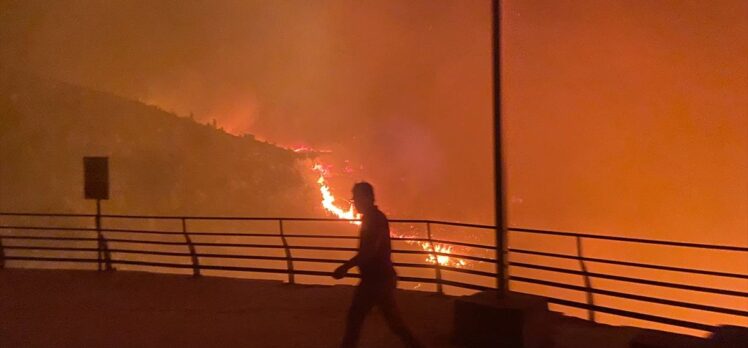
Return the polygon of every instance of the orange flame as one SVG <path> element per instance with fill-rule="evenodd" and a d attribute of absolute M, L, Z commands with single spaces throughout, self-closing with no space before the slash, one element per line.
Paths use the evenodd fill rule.
<path fill-rule="evenodd" d="M 459 268 L 466 266 L 465 260 L 451 257 L 446 255 L 440 255 L 428 254 L 427 262 L 434 264 L 436 261 L 441 265 L 454 267 Z M 442 244 L 434 243 L 434 251 L 437 253 L 452 254 L 452 246 Z M 419 243 L 423 250 L 431 252 L 431 243 L 426 242 Z"/>
<path fill-rule="evenodd" d="M 319 174 L 319 178 L 317 180 L 322 198 L 323 198 L 321 202 L 324 209 L 341 219 L 360 219 L 361 214 L 356 213 L 353 204 L 350 204 L 347 210 L 342 209 L 335 204 L 336 199 L 331 192 L 330 188 L 327 184 L 325 178 L 328 174 L 328 172 L 322 164 L 317 163 L 313 166 L 313 170 Z M 350 221 L 351 223 L 361 225 L 361 221 Z"/>
<path fill-rule="evenodd" d="M 325 210 L 341 219 L 360 219 L 361 215 L 355 211 L 353 204 L 350 204 L 347 210 L 336 205 L 336 200 L 325 178 L 330 174 L 322 163 L 315 163 L 312 169 L 319 175 L 317 182 L 322 198 L 321 204 Z M 433 264 L 438 262 L 440 265 L 460 268 L 466 266 L 465 260 L 444 255 L 436 255 L 432 253 L 426 258 L 426 262 Z M 406 243 L 419 245 L 424 251 L 448 254 L 452 254 L 452 246 L 437 243 L 433 244 L 433 251 L 431 243 L 427 242 L 406 240 Z M 404 236 L 399 235 L 392 230 L 390 234 L 394 237 L 404 238 Z M 360 225 L 362 221 L 349 221 L 353 224 Z"/>

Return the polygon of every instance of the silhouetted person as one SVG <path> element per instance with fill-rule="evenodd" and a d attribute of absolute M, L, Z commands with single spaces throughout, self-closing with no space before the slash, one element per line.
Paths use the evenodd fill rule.
<path fill-rule="evenodd" d="M 387 218 L 374 203 L 374 194 L 372 185 L 365 182 L 355 183 L 353 190 L 353 198 L 355 207 L 362 215 L 359 250 L 355 256 L 335 270 L 333 276 L 336 280 L 343 278 L 349 269 L 358 266 L 360 272 L 361 280 L 355 291 L 352 303 L 348 313 L 344 338 L 341 346 L 347 348 L 356 346 L 359 338 L 361 328 L 364 320 L 369 311 L 375 306 L 379 307 L 391 330 L 398 335 L 405 345 L 409 347 L 422 347 L 405 325 L 395 304 L 396 274 L 391 259 L 391 247 L 389 226 Z"/>

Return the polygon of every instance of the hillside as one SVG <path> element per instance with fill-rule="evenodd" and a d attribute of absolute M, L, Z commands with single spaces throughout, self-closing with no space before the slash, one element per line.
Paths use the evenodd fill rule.
<path fill-rule="evenodd" d="M 262 216 L 267 215 L 310 215 L 318 207 L 314 189 L 305 178 L 300 156 L 291 151 L 257 140 L 251 135 L 237 137 L 213 126 L 200 124 L 188 117 L 181 117 L 152 106 L 113 95 L 59 82 L 47 80 L 16 71 L 0 70 L 0 211 L 79 212 L 92 212 L 93 203 L 83 199 L 82 156 L 110 156 L 110 200 L 103 203 L 105 213 L 156 214 L 202 214 Z"/>

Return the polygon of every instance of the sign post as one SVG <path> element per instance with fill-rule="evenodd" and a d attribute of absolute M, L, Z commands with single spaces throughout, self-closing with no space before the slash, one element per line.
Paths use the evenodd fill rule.
<path fill-rule="evenodd" d="M 86 199 L 96 199 L 96 212 L 95 221 L 98 243 L 98 269 L 100 272 L 103 268 L 108 271 L 112 269 L 111 264 L 110 256 L 101 228 L 101 200 L 105 200 L 109 198 L 109 178 L 108 157 L 84 157 L 84 195 Z"/>

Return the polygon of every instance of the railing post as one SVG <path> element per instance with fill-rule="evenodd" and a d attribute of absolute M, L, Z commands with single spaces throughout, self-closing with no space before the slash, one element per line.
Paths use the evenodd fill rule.
<path fill-rule="evenodd" d="M 435 245 L 432 239 L 431 226 L 430 222 L 426 222 L 427 231 L 427 235 L 429 242 L 430 247 L 434 257 L 434 265 L 436 280 L 437 292 L 440 294 L 444 294 L 443 290 L 441 272 L 441 266 L 439 262 L 438 256 Z"/>
<path fill-rule="evenodd" d="M 101 224 L 100 211 L 101 213 L 100 200 L 96 199 L 96 205 L 95 226 L 97 234 L 97 270 L 102 272 L 103 268 L 103 252 L 104 248 L 103 243 L 103 235 L 101 229 Z"/>
<path fill-rule="evenodd" d="M 583 276 L 585 284 L 587 290 L 586 294 L 587 300 L 587 304 L 590 306 L 594 306 L 594 301 L 591 282 L 585 263 L 583 259 L 583 253 L 582 240 L 580 236 L 576 236 L 576 242 L 578 259 Z M 588 320 L 595 322 L 595 313 L 593 309 L 589 307 L 588 312 Z"/>
<path fill-rule="evenodd" d="M 197 277 L 201 275 L 199 262 L 194 244 L 192 242 L 187 230 L 187 226 L 186 217 L 181 218 L 182 227 L 182 231 L 188 247 L 191 257 L 193 268 L 193 276 Z"/>
<path fill-rule="evenodd" d="M 287 263 L 287 267 L 289 278 L 289 284 L 295 284 L 294 270 L 292 257 L 289 246 L 286 239 L 284 232 L 283 220 L 279 218 L 279 230 L 286 257 Z"/>
<path fill-rule="evenodd" d="M 111 255 L 108 248 L 108 243 L 105 237 L 102 234 L 102 242 L 104 259 L 105 269 L 107 271 L 111 271 L 115 269 L 112 267 L 111 256 Z"/>
<path fill-rule="evenodd" d="M 109 271 L 113 270 L 111 263 L 111 256 L 108 247 L 107 242 L 103 234 L 101 225 L 101 205 L 100 207 L 101 200 L 97 198 L 97 211 L 95 219 L 96 227 L 98 238 L 99 261 L 98 270 L 101 271 L 102 269 L 102 255 L 103 257 L 103 262 L 104 270 Z"/>
<path fill-rule="evenodd" d="M 2 241 L 2 239 L 0 236 L 0 269 L 4 269 L 5 265 L 5 258 Z"/>

